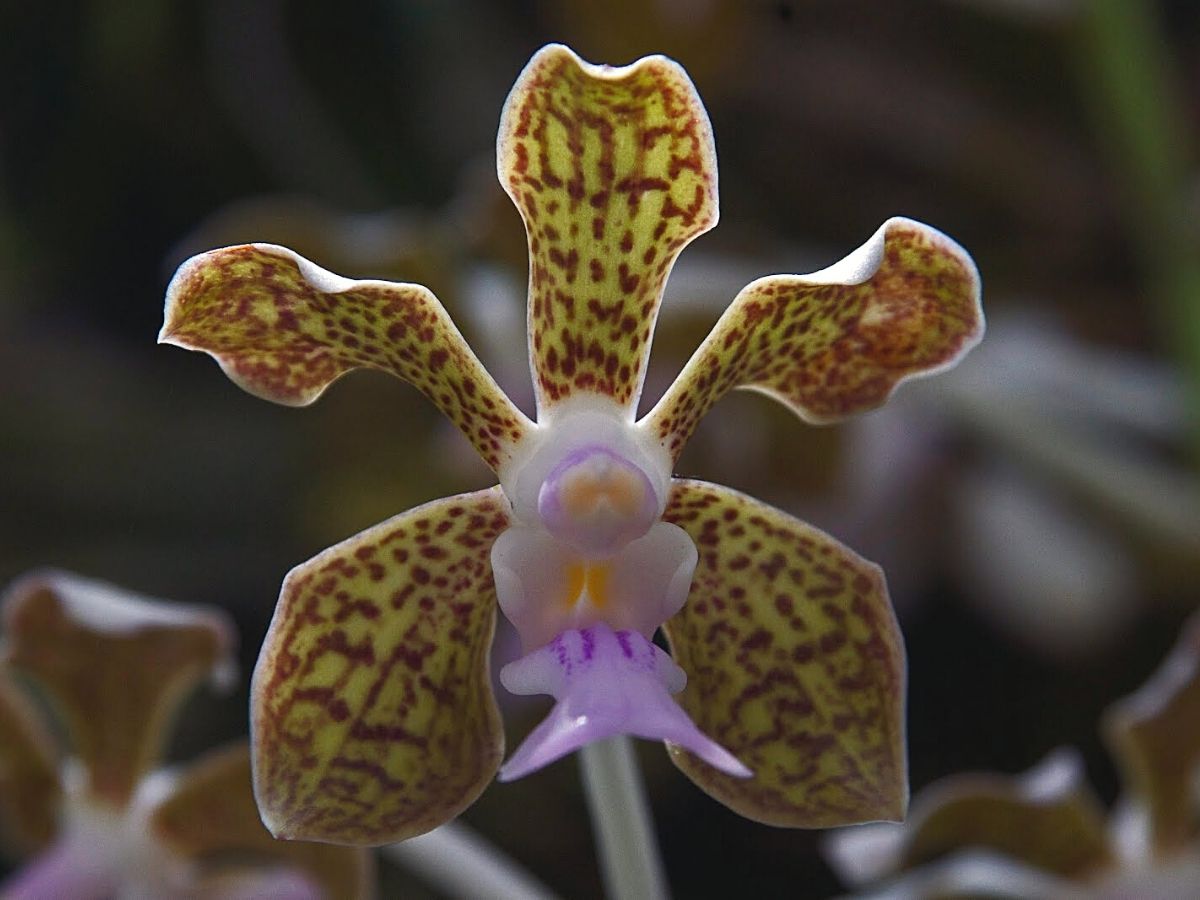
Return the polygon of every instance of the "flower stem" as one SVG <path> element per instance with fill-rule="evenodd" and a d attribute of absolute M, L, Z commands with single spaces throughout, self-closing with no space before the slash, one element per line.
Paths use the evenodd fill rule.
<path fill-rule="evenodd" d="M 669 895 L 652 819 L 631 742 L 627 736 L 618 736 L 585 745 L 581 751 L 584 787 L 595 835 L 607 895 L 614 900 L 665 900 Z"/>
<path fill-rule="evenodd" d="M 1166 339 L 1173 341 L 1181 369 L 1187 378 L 1193 409 L 1200 408 L 1200 256 L 1197 252 L 1188 201 L 1194 134 L 1188 126 L 1189 112 L 1179 96 L 1182 79 L 1174 62 L 1156 4 L 1141 0 L 1093 0 L 1080 6 L 1080 34 L 1084 65 L 1083 82 L 1123 178 L 1151 296 L 1160 303 L 1160 325 Z M 1200 427 L 1193 424 L 1194 451 L 1200 457 Z"/>
<path fill-rule="evenodd" d="M 530 874 L 474 830 L 456 820 L 441 826 L 426 834 L 381 848 L 384 854 L 402 867 L 410 871 L 449 896 L 472 900 L 481 896 L 497 900 L 556 900 L 556 895 Z"/>

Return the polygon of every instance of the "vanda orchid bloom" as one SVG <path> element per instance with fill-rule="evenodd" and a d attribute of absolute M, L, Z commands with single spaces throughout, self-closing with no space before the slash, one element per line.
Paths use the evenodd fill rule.
<path fill-rule="evenodd" d="M 273 839 L 259 821 L 252 794 L 250 755 L 244 742 L 214 751 L 180 769 L 159 767 L 159 755 L 170 723 L 190 691 L 207 676 L 228 683 L 232 674 L 233 625 L 220 610 L 155 601 L 64 572 L 46 571 L 29 574 L 12 585 L 2 599 L 4 651 L 0 674 L 0 820 L 6 847 L 29 859 L 0 888 L 4 900 L 150 900 L 301 900 L 373 896 L 373 870 L 367 852 L 348 848 L 284 843 Z M 17 675 L 40 688 L 69 740 L 63 753 Z"/>
<path fill-rule="evenodd" d="M 391 372 L 419 388 L 458 426 L 500 478 L 498 487 L 439 500 L 401 514 L 320 554 L 289 573 L 254 676 L 252 719 L 256 791 L 265 822 L 279 836 L 373 845 L 419 834 L 459 814 L 493 778 L 504 744 L 487 668 L 497 604 L 521 635 L 526 655 L 503 669 L 500 680 L 513 693 L 551 693 L 559 702 L 499 772 L 514 779 L 594 740 L 622 732 L 667 741 L 674 762 L 705 791 L 744 816 L 778 825 L 817 827 L 902 815 L 907 797 L 903 727 L 904 652 L 880 570 L 809 525 L 722 486 L 671 477 L 676 458 L 701 417 L 733 387 L 770 393 L 811 422 L 831 422 L 882 403 L 901 380 L 950 366 L 982 336 L 977 272 L 965 252 L 942 234 L 908 219 L 892 219 L 848 259 L 813 275 L 764 277 L 744 288 L 663 398 L 639 421 L 636 412 L 664 282 L 681 248 L 717 223 L 716 155 L 707 114 L 682 67 L 658 55 L 619 69 L 585 64 L 568 48 L 551 44 L 537 53 L 521 74 L 503 110 L 497 145 L 499 178 L 525 220 L 530 249 L 529 344 L 538 421 L 523 416 L 483 368 L 434 296 L 420 285 L 343 279 L 278 246 L 253 244 L 212 251 L 183 263 L 168 290 L 161 340 L 210 353 L 242 388 L 278 403 L 307 405 L 341 374 L 360 366 Z M 663 626 L 674 658 L 650 641 Z"/>

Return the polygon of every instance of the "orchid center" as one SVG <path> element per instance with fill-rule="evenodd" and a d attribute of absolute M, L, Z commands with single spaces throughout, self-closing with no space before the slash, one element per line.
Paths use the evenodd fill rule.
<path fill-rule="evenodd" d="M 609 583 L 611 567 L 609 563 L 592 563 L 574 562 L 567 565 L 567 586 L 564 598 L 564 606 L 569 610 L 577 608 L 581 604 L 587 602 L 600 611 L 609 606 Z"/>
<path fill-rule="evenodd" d="M 606 447 L 592 445 L 571 453 L 553 469 L 542 485 L 538 497 L 538 514 L 549 533 L 586 554 L 601 557 L 611 556 L 631 541 L 645 534 L 658 516 L 658 501 L 652 484 L 644 471 L 622 455 Z"/>

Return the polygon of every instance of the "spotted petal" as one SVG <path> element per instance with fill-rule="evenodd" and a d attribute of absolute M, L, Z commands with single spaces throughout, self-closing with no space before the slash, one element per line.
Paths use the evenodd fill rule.
<path fill-rule="evenodd" d="M 781 512 L 727 488 L 691 480 L 675 480 L 664 518 L 684 528 L 698 545 L 699 559 L 688 602 L 664 627 L 676 662 L 687 673 L 687 686 L 677 699 L 699 728 L 753 771 L 754 778 L 743 780 L 724 775 L 682 750 L 671 748 L 674 762 L 705 791 L 743 816 L 773 825 L 820 828 L 903 816 L 908 795 L 904 735 L 905 652 L 880 570 L 821 532 Z"/>
<path fill-rule="evenodd" d="M 508 506 L 498 488 L 437 500 L 394 517 L 324 552 L 289 572 L 256 669 L 252 691 L 252 734 L 256 793 L 265 824 L 278 837 L 360 845 L 390 843 L 425 832 L 457 815 L 476 798 L 496 772 L 503 750 L 503 737 L 487 666 L 496 615 L 495 589 L 489 563 L 490 546 L 509 521 Z"/>
<path fill-rule="evenodd" d="M 374 281 L 351 281 L 327 271 L 285 248 L 267 244 L 250 244 L 217 250 L 191 258 L 179 268 L 168 289 L 160 341 L 211 354 L 234 381 L 252 394 L 283 404 L 298 406 L 312 403 L 336 378 L 358 367 L 387 371 L 415 385 L 455 423 L 493 469 L 502 465 L 530 425 L 476 358 L 436 297 L 421 285 Z"/>
<path fill-rule="evenodd" d="M 1194 788 L 1200 769 L 1200 616 L 1195 616 L 1186 625 L 1178 643 L 1154 676 L 1138 691 L 1114 705 L 1105 717 L 1105 732 L 1132 795 L 1130 799 L 1147 813 L 1152 848 L 1161 853 L 1171 852 L 1197 835 Z"/>
<path fill-rule="evenodd" d="M 652 55 L 620 69 L 584 63 L 564 45 L 549 45 L 536 54 L 519 77 L 504 107 L 498 141 L 499 179 L 522 214 L 528 235 L 530 255 L 529 323 L 531 355 L 540 413 L 574 393 L 589 392 L 610 397 L 634 415 L 665 280 L 680 249 L 717 222 L 717 182 L 714 145 L 707 114 L 687 74 L 676 62 Z"/>
<path fill-rule="evenodd" d="M 13 585 L 2 603 L 7 653 L 10 664 L 30 674 L 49 696 L 66 725 L 72 754 L 83 762 L 87 775 L 86 789 L 96 798 L 117 807 L 124 805 L 138 779 L 155 765 L 169 722 L 187 693 L 210 673 L 228 685 L 232 675 L 233 625 L 217 610 L 148 599 L 99 582 L 53 571 L 31 574 Z"/>
<path fill-rule="evenodd" d="M 61 795 L 57 754 L 51 737 L 42 723 L 31 701 L 4 671 L 0 671 L 0 835 L 4 847 L 26 853 L 42 848 L 54 837 L 57 827 L 57 813 Z"/>
<path fill-rule="evenodd" d="M 224 860 L 235 860 L 240 864 L 255 863 L 257 868 L 281 867 L 300 871 L 321 886 L 326 897 L 368 898 L 374 894 L 374 875 L 371 855 L 366 850 L 274 840 L 261 822 L 251 786 L 251 763 L 248 748 L 240 744 L 209 753 L 182 772 L 168 795 L 150 813 L 149 824 L 158 839 L 182 856 L 202 864 L 218 865 Z"/>
<path fill-rule="evenodd" d="M 707 411 L 732 388 L 753 389 L 775 397 L 808 422 L 823 424 L 881 406 L 900 383 L 914 376 L 931 374 L 953 365 L 982 338 L 983 324 L 978 274 L 970 257 L 954 242 L 932 228 L 902 217 L 887 220 L 868 242 L 834 266 L 808 276 L 778 275 L 757 279 L 742 290 L 644 423 L 675 458 Z"/>

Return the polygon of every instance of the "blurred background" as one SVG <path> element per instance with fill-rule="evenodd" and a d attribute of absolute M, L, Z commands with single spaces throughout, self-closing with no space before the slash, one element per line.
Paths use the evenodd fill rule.
<path fill-rule="evenodd" d="M 226 606 L 239 620 L 248 675 L 285 571 L 328 545 L 426 499 L 490 484 L 488 471 L 415 390 L 378 374 L 354 373 L 308 410 L 281 409 L 241 393 L 207 357 L 155 345 L 166 281 L 186 256 L 248 239 L 283 243 L 342 275 L 424 282 L 436 291 L 499 380 L 525 410 L 531 407 L 523 327 L 526 264 L 522 223 L 494 180 L 494 139 L 502 102 L 521 67 L 542 43 L 562 40 L 590 61 L 624 64 L 653 51 L 676 57 L 692 75 L 713 119 L 720 163 L 722 224 L 685 251 L 669 287 L 645 395 L 654 400 L 740 287 L 760 274 L 813 271 L 848 253 L 895 213 L 942 228 L 972 251 L 983 276 L 989 336 L 955 372 L 903 387 L 889 407 L 846 426 L 812 429 L 755 394 L 725 399 L 700 429 L 678 470 L 740 487 L 818 525 L 885 566 L 910 650 L 910 745 L 913 788 L 964 768 L 1021 772 L 1058 745 L 1077 745 L 1106 801 L 1117 787 L 1094 724 L 1107 703 L 1143 682 L 1200 598 L 1200 231 L 1196 132 L 1200 107 L 1200 4 L 1127 0 L 610 0 L 600 3 L 365 0 L 360 2 L 97 0 L 76 3 L 0 4 L 0 579 L 43 565 L 60 566 L 158 596 Z M 659 746 L 639 746 L 670 879 L 677 896 L 826 896 L 840 889 L 810 833 L 775 830 L 736 818 L 676 773 Z M 464 818 L 567 897 L 601 895 L 574 759 L 524 781 L 491 787 Z M 181 757 L 244 732 L 245 694 L 193 702 L 173 752 Z M 546 707 L 504 697 L 511 747 Z M 414 898 L 438 895 L 394 868 L 388 885 Z M 515 652 L 501 634 L 497 663 Z"/>

